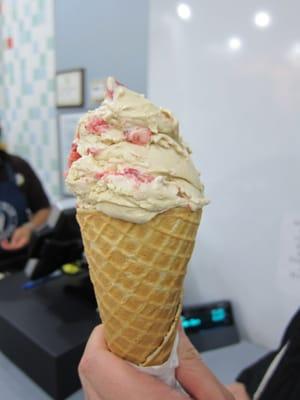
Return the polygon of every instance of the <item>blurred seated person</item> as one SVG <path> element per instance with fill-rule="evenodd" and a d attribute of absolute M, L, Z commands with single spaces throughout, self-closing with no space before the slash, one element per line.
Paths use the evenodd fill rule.
<path fill-rule="evenodd" d="M 278 349 L 269 353 L 258 361 L 241 372 L 237 378 L 237 382 L 227 387 L 235 397 L 236 400 L 300 400 L 300 308 L 293 317 L 288 326 L 284 334 L 280 345 Z"/>
<path fill-rule="evenodd" d="M 49 201 L 40 181 L 28 163 L 20 157 L 9 154 L 4 150 L 4 146 L 0 142 L 0 269 L 1 263 L 20 255 L 26 255 L 28 251 L 28 247 L 33 231 L 41 227 L 47 221 L 50 211 L 50 206 Z"/>

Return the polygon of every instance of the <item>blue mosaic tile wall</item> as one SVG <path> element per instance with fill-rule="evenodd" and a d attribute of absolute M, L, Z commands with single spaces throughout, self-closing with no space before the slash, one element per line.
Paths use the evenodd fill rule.
<path fill-rule="evenodd" d="M 4 44 L 2 32 L 3 21 L 2 20 L 2 1 L 0 0 L 0 126 L 1 124 L 3 109 L 3 48 Z"/>
<path fill-rule="evenodd" d="M 5 47 L 3 53 L 3 80 L 2 84 L 4 91 L 3 132 L 9 151 L 27 159 L 38 173 L 45 187 L 52 198 L 58 197 L 60 192 L 59 175 L 59 164 L 56 119 L 55 96 L 55 59 L 54 36 L 54 0 L 2 0 L 2 36 Z M 11 37 L 11 47 L 7 46 L 7 41 Z"/>

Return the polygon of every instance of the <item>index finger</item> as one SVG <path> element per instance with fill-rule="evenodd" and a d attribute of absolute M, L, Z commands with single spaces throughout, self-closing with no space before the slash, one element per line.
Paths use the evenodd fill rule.
<path fill-rule="evenodd" d="M 180 331 L 179 354 L 179 367 L 177 368 L 176 375 L 178 380 L 186 391 L 195 399 L 200 400 L 234 400 L 233 396 L 218 380 L 201 359 L 199 354 L 183 331 Z"/>

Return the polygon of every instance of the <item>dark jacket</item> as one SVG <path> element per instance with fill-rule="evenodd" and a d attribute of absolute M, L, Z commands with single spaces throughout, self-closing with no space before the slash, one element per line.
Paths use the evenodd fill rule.
<path fill-rule="evenodd" d="M 269 366 L 274 358 L 285 344 L 289 342 L 287 349 L 268 382 L 259 400 L 300 400 L 300 308 L 294 316 L 288 326 L 283 336 L 279 349 L 269 353 L 254 364 L 242 371 L 237 378 L 237 380 L 245 385 L 248 392 L 251 397 L 253 396 Z"/>

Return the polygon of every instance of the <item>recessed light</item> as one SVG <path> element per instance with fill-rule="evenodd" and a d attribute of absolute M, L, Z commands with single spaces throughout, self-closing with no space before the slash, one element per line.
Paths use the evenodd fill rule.
<path fill-rule="evenodd" d="M 191 15 L 192 14 L 191 9 L 189 5 L 185 3 L 180 3 L 177 7 L 177 13 L 180 18 L 186 20 L 190 19 Z"/>
<path fill-rule="evenodd" d="M 239 50 L 242 46 L 242 42 L 240 38 L 238 37 L 231 37 L 228 41 L 228 46 L 230 50 L 235 51 Z"/>
<path fill-rule="evenodd" d="M 292 46 L 291 51 L 292 55 L 295 57 L 300 58 L 300 42 L 296 43 Z"/>
<path fill-rule="evenodd" d="M 271 21 L 271 17 L 270 14 L 264 11 L 263 11 L 256 13 L 254 17 L 254 22 L 257 27 L 262 28 L 266 28 L 270 25 Z"/>

